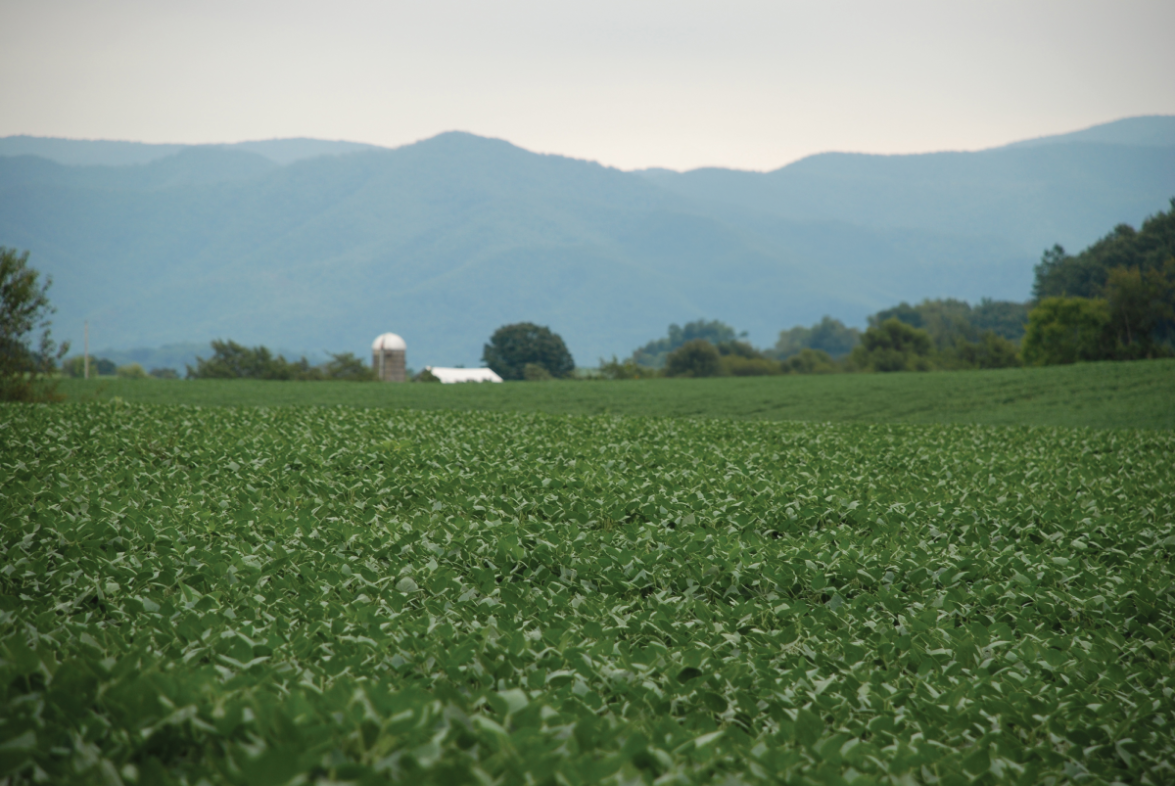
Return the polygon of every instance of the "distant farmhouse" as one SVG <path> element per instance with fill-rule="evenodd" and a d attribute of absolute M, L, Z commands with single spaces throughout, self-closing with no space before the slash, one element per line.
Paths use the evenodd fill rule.
<path fill-rule="evenodd" d="M 372 365 L 378 380 L 386 382 L 407 382 L 406 343 L 401 336 L 389 332 L 378 336 L 372 343 Z M 446 368 L 430 366 L 426 369 L 441 382 L 447 384 L 466 382 L 503 382 L 502 378 L 492 370 L 488 368 L 467 369 L 463 368 Z"/>
<path fill-rule="evenodd" d="M 502 378 L 491 369 L 485 368 L 468 369 L 464 368 L 447 368 L 428 366 L 427 370 L 441 382 L 446 384 L 466 382 L 503 382 Z"/>

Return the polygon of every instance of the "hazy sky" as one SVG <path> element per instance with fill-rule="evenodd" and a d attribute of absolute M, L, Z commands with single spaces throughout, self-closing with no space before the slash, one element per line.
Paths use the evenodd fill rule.
<path fill-rule="evenodd" d="M 982 148 L 1140 114 L 1175 114 L 1175 2 L 1122 0 L 881 2 L 874 0 L 671 2 L 640 0 L 453 2 L 365 2 L 110 0 L 0 0 L 0 133 L 190 143 L 305 136 L 397 146 L 452 129 L 503 138 L 528 149 L 590 159 L 622 168 L 723 166 L 766 170 L 819 151 L 907 152 Z"/>

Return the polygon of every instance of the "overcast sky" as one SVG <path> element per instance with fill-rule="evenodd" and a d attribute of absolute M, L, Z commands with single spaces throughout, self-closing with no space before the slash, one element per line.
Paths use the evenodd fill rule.
<path fill-rule="evenodd" d="M 887 153 L 977 149 L 1141 114 L 1175 114 L 1175 2 L 1122 0 L 891 2 L 860 0 L 793 2 L 638 0 L 456 2 L 441 0 L 416 3 L 340 1 L 0 0 L 0 137 L 11 134 L 194 143 L 304 136 L 397 146 L 452 129 L 499 137 L 531 150 L 585 158 L 626 169 L 656 166 L 683 169 L 712 165 L 767 171 L 814 152 L 833 150 Z"/>

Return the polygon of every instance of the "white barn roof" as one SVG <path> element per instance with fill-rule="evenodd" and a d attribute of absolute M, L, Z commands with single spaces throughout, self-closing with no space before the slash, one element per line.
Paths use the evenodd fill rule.
<path fill-rule="evenodd" d="M 473 369 L 459 368 L 445 368 L 428 366 L 427 370 L 440 380 L 440 382 L 447 384 L 466 382 L 503 382 L 502 378 L 489 368 L 477 368 Z"/>
<path fill-rule="evenodd" d="M 406 343 L 403 338 L 396 334 L 388 332 L 377 337 L 374 341 L 372 347 L 372 351 L 387 350 L 397 350 L 406 351 Z"/>

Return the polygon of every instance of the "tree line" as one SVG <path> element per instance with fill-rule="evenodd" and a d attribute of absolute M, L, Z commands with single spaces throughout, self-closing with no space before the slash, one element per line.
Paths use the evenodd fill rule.
<path fill-rule="evenodd" d="M 863 332 L 827 315 L 811 327 L 797 326 L 781 332 L 772 348 L 756 348 L 731 326 L 713 319 L 670 325 L 666 336 L 645 343 L 624 360 L 601 360 L 595 377 L 614 379 L 769 375 L 795 373 L 884 372 L 999 368 L 1106 360 L 1131 360 L 1175 356 L 1175 197 L 1168 210 L 1147 218 L 1137 231 L 1124 223 L 1075 256 L 1058 244 L 1045 252 L 1035 269 L 1031 301 L 1023 303 L 985 299 L 975 306 L 957 299 L 927 299 L 915 305 L 904 303 L 871 315 Z M 28 265 L 29 253 L 0 247 L 0 400 L 32 401 L 57 399 L 53 379 L 57 373 L 82 377 L 85 360 L 75 356 L 62 362 L 70 343 L 55 344 L 50 334 L 50 281 Z M 231 340 L 211 341 L 212 355 L 186 367 L 188 379 L 338 380 L 375 381 L 375 371 L 352 353 L 331 353 L 328 361 L 314 366 L 304 357 L 293 362 L 263 346 L 247 347 Z M 501 326 L 483 347 L 482 362 L 506 380 L 538 381 L 581 377 L 563 339 L 547 327 L 525 322 Z M 144 370 L 138 363 L 116 368 L 108 359 L 93 358 L 90 373 L 136 378 L 179 376 L 173 369 Z M 414 381 L 437 381 L 427 370 L 414 377 Z"/>
<path fill-rule="evenodd" d="M 729 376 L 795 373 L 878 372 L 983 369 L 1107 360 L 1129 360 L 1175 356 L 1175 202 L 1172 198 L 1171 209 L 1148 218 L 1138 231 L 1124 223 L 1077 255 L 1071 257 L 1059 244 L 1045 252 L 1036 269 L 1031 301 L 1023 303 L 985 299 L 975 306 L 957 299 L 927 299 L 915 305 L 903 303 L 870 316 L 863 332 L 827 315 L 811 327 L 797 326 L 781 332 L 773 348 L 754 349 L 733 327 L 719 321 L 698 320 L 682 326 L 670 325 L 666 336 L 639 347 L 625 360 L 600 361 L 600 371 L 606 378 L 629 379 L 659 376 Z"/>

